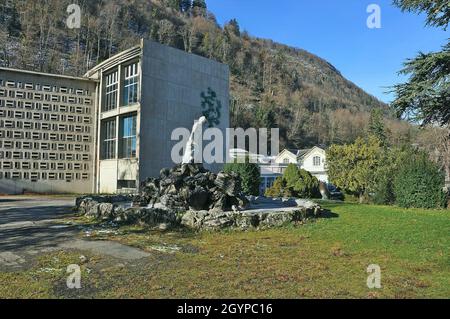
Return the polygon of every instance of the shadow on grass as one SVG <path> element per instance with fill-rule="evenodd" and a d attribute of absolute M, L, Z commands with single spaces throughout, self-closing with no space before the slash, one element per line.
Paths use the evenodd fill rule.
<path fill-rule="evenodd" d="M 119 236 L 138 235 L 170 235 L 171 238 L 176 239 L 188 239 L 193 238 L 199 233 L 195 231 L 182 226 L 170 226 L 165 229 L 161 229 L 156 225 L 148 225 L 136 223 L 118 223 L 110 221 L 99 221 L 86 219 L 82 219 L 75 222 L 75 223 L 78 228 L 95 232 L 105 230 L 112 230 L 117 231 Z M 83 216 L 78 216 L 78 218 L 83 218 Z M 101 235 L 99 240 L 102 240 Z"/>
<path fill-rule="evenodd" d="M 339 214 L 335 213 L 328 209 L 326 209 L 321 215 L 319 218 L 320 219 L 326 219 L 339 218 Z"/>
<path fill-rule="evenodd" d="M 182 226 L 172 227 L 163 230 L 156 227 L 148 226 L 143 226 L 140 228 L 132 227 L 136 225 L 119 225 L 118 228 L 122 234 L 143 235 L 141 234 L 158 235 L 169 235 L 175 239 L 185 239 L 194 238 L 199 233 L 195 231 Z"/>

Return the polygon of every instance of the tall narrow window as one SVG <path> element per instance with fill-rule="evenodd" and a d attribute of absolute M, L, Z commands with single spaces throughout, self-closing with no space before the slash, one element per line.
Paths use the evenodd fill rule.
<path fill-rule="evenodd" d="M 132 116 L 125 117 L 121 119 L 122 142 L 121 145 L 121 158 L 136 158 L 136 118 L 137 120 L 136 114 Z"/>
<path fill-rule="evenodd" d="M 320 166 L 321 164 L 321 158 L 319 156 L 315 156 L 313 159 L 313 165 L 316 166 Z"/>
<path fill-rule="evenodd" d="M 103 138 L 102 147 L 103 151 L 102 152 L 102 159 L 115 159 L 116 157 L 116 120 L 114 119 L 112 120 L 106 121 L 102 123 L 102 130 Z"/>
<path fill-rule="evenodd" d="M 103 111 L 105 112 L 110 111 L 116 109 L 117 105 L 118 85 L 118 71 L 116 71 L 106 76 L 105 81 L 105 98 L 103 107 Z"/>
<path fill-rule="evenodd" d="M 123 106 L 128 106 L 138 102 L 138 97 L 139 75 L 139 70 L 138 63 L 134 63 L 125 67 L 124 70 L 125 76 L 124 80 L 123 95 Z"/>

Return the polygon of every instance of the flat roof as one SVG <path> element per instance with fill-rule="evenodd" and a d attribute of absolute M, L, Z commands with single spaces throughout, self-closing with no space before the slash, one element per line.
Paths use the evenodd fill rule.
<path fill-rule="evenodd" d="M 0 67 L 0 71 L 16 72 L 17 73 L 29 74 L 33 75 L 51 77 L 56 78 L 60 78 L 72 80 L 85 81 L 91 82 L 95 82 L 97 81 L 86 77 L 78 77 L 65 75 L 61 75 L 49 73 L 39 72 L 26 70 L 10 68 Z"/>

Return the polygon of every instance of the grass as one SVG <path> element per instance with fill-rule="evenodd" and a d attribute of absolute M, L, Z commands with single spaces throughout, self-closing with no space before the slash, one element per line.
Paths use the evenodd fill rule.
<path fill-rule="evenodd" d="M 152 252 L 150 258 L 123 265 L 104 256 L 89 256 L 89 260 L 83 269 L 91 269 L 86 277 L 83 271 L 83 289 L 75 293 L 64 288 L 66 277 L 65 272 L 43 273 L 36 272 L 43 267 L 62 270 L 68 262 L 75 262 L 79 255 L 74 252 L 48 254 L 42 257 L 31 269 L 14 273 L 0 273 L 0 297 L 45 297 L 62 298 L 66 297 L 127 298 L 450 298 L 450 211 L 408 210 L 391 207 L 323 202 L 323 206 L 331 210 L 335 216 L 301 226 L 250 232 L 227 231 L 216 233 L 195 233 L 175 231 L 163 232 L 137 227 L 120 228 L 119 234 L 100 234 L 92 238 L 117 241 Z M 382 270 L 382 289 L 369 289 L 366 284 L 367 276 L 366 268 L 371 264 L 379 264 Z"/>

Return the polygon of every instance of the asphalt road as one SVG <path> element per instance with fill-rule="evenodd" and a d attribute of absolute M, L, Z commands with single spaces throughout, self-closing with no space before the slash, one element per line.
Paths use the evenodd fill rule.
<path fill-rule="evenodd" d="M 13 197 L 0 197 L 0 268 L 20 267 L 24 266 L 35 257 L 41 254 L 57 250 L 69 250 L 92 251 L 98 254 L 126 260 L 140 259 L 148 256 L 148 254 L 140 250 L 112 242 L 105 241 L 97 242 L 79 238 L 81 230 L 79 226 L 63 224 L 57 221 L 62 218 L 74 215 L 75 197 L 47 197 L 15 196 Z"/>

